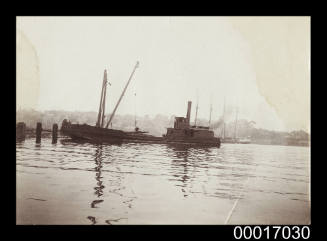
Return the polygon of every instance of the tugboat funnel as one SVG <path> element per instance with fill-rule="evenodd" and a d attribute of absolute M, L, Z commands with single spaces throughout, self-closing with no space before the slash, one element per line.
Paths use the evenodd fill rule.
<path fill-rule="evenodd" d="M 192 103 L 191 101 L 190 101 L 188 101 L 187 116 L 186 114 L 187 123 L 190 124 L 191 107 Z"/>

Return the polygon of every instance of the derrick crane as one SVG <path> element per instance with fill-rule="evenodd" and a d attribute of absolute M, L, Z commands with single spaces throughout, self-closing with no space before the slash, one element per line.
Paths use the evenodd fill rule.
<path fill-rule="evenodd" d="M 127 84 L 126 82 L 125 88 L 124 88 L 122 93 L 112 113 L 109 120 L 108 121 L 106 125 L 106 127 L 107 129 L 110 123 L 111 123 L 117 109 L 122 99 L 131 80 L 137 67 L 139 67 L 139 63 L 138 60 L 129 78 Z"/>

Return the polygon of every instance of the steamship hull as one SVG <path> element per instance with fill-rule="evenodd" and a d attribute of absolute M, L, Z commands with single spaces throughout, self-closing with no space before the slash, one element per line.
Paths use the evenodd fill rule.
<path fill-rule="evenodd" d="M 212 138 L 208 139 L 198 138 L 174 138 L 158 137 L 146 134 L 137 131 L 133 132 L 128 132 L 120 130 L 110 129 L 97 127 L 84 124 L 85 125 L 75 124 L 63 124 L 61 128 L 61 133 L 66 136 L 69 136 L 72 140 L 79 141 L 86 141 L 92 143 L 106 143 L 111 144 L 134 143 L 163 144 L 178 145 L 219 147 L 220 143 L 218 138 Z"/>

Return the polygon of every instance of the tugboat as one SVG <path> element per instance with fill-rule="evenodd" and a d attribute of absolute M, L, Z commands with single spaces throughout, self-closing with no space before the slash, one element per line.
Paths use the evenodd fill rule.
<path fill-rule="evenodd" d="M 107 80 L 107 74 L 105 70 L 99 109 L 98 118 L 95 126 L 84 124 L 83 125 L 77 124 L 73 124 L 66 119 L 63 120 L 61 128 L 61 133 L 70 137 L 74 140 L 85 140 L 90 142 L 119 144 L 122 143 L 149 143 L 168 144 L 199 145 L 220 147 L 220 138 L 214 137 L 214 132 L 207 127 L 199 126 L 190 126 L 191 105 L 191 101 L 188 102 L 187 114 L 186 117 L 175 117 L 174 128 L 167 128 L 167 133 L 161 137 L 157 137 L 148 134 L 144 131 L 140 131 L 136 126 L 135 131 L 125 131 L 108 128 L 113 118 L 121 100 L 126 90 L 135 71 L 138 66 L 138 61 L 120 97 L 105 127 L 104 124 L 105 103 Z"/>
<path fill-rule="evenodd" d="M 190 126 L 190 118 L 192 101 L 188 101 L 188 105 L 186 118 L 184 117 L 175 117 L 174 128 L 167 128 L 167 134 L 163 136 L 167 143 L 182 144 L 204 145 L 208 145 L 220 147 L 220 138 L 214 137 L 214 132 L 207 127 L 203 126 Z"/>

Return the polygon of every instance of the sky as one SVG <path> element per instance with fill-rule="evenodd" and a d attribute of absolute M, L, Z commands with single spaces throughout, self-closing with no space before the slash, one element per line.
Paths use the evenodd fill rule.
<path fill-rule="evenodd" d="M 111 113 L 137 61 L 141 62 L 116 113 L 154 116 L 157 114 L 186 116 L 187 101 L 192 101 L 191 120 L 194 120 L 196 103 L 198 103 L 198 118 L 209 118 L 212 103 L 212 119 L 217 120 L 222 116 L 225 101 L 225 121 L 233 121 L 238 111 L 238 118 L 256 121 L 256 127 L 279 131 L 304 130 L 310 132 L 310 17 L 17 17 L 16 62 L 17 82 L 17 108 L 32 108 L 38 110 L 98 111 L 104 70 L 108 70 L 108 80 L 111 84 L 107 89 L 106 113 Z"/>

